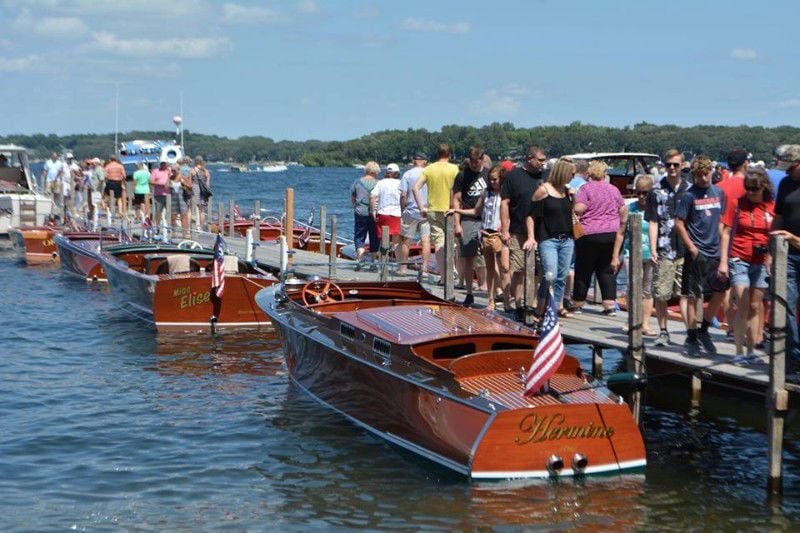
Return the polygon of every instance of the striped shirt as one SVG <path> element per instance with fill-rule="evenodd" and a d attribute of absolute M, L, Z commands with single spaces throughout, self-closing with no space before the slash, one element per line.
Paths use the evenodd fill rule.
<path fill-rule="evenodd" d="M 485 193 L 482 217 L 482 229 L 488 231 L 492 231 L 496 232 L 500 230 L 500 217 L 501 195 L 487 188 Z"/>

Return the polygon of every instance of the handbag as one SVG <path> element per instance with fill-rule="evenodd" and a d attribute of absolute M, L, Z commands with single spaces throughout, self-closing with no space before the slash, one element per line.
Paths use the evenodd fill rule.
<path fill-rule="evenodd" d="M 586 235 L 586 231 L 575 214 L 574 212 L 572 215 L 572 231 L 574 240 L 578 240 Z"/>
<path fill-rule="evenodd" d="M 203 179 L 198 179 L 199 191 L 199 195 L 202 201 L 206 201 L 213 196 L 213 194 L 208 186 Z"/>

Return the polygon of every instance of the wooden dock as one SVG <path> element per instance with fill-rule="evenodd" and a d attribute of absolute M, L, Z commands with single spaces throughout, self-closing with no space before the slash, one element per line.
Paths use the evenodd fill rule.
<path fill-rule="evenodd" d="M 764 394 L 769 387 L 769 359 L 767 353 L 758 353 L 758 361 L 745 363 L 730 362 L 735 356 L 735 349 L 732 338 L 726 336 L 724 331 L 712 328 L 711 334 L 718 351 L 716 355 L 703 355 L 699 357 L 688 357 L 682 353 L 685 340 L 685 328 L 681 322 L 669 321 L 672 346 L 658 347 L 653 345 L 654 337 L 645 337 L 644 344 L 645 359 L 647 363 L 656 363 L 674 370 L 683 370 L 695 381 L 700 380 Z M 592 371 L 598 377 L 602 375 L 602 350 L 613 349 L 626 352 L 630 345 L 627 331 L 628 315 L 622 310 L 614 317 L 602 315 L 600 306 L 588 304 L 582 313 L 561 321 L 562 334 L 566 343 L 592 345 L 595 355 Z M 290 269 L 296 277 L 305 278 L 318 277 L 327 278 L 330 270 L 329 257 L 316 253 L 294 249 Z M 378 281 L 381 274 L 365 270 L 355 271 L 356 262 L 348 259 L 336 258 L 335 279 L 348 280 Z M 277 271 L 280 265 L 280 246 L 276 241 L 259 243 L 256 248 L 255 259 L 265 269 Z M 246 239 L 238 237 L 225 237 L 230 250 L 243 258 L 246 254 Z M 488 303 L 485 293 L 475 291 L 475 308 L 485 308 Z M 444 287 L 429 283 L 427 279 L 422 282 L 431 293 L 443 297 Z M 205 237 L 193 234 L 193 239 L 206 245 L 213 245 L 213 236 L 205 233 Z M 388 279 L 413 280 L 415 273 L 405 276 L 396 276 L 390 264 Z M 794 393 L 800 393 L 800 384 L 786 383 L 786 389 Z M 466 293 L 462 290 L 455 289 L 455 301 L 462 301 Z M 655 318 L 651 323 L 655 330 Z"/>

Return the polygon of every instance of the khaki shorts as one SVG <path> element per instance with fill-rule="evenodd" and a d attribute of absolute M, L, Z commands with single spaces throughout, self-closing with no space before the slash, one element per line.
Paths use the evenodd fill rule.
<path fill-rule="evenodd" d="M 400 232 L 403 237 L 410 238 L 414 238 L 419 231 L 420 237 L 429 236 L 431 232 L 430 225 L 428 219 L 418 219 L 411 216 L 406 213 L 403 213 L 401 219 L 401 228 Z"/>
<path fill-rule="evenodd" d="M 510 272 L 512 273 L 525 270 L 525 252 L 522 247 L 528 236 L 524 234 L 512 234 L 508 244 L 509 249 L 510 267 Z"/>
<path fill-rule="evenodd" d="M 653 277 L 653 296 L 656 301 L 666 301 L 673 297 L 679 296 L 681 292 L 683 265 L 684 259 L 681 257 L 673 260 L 665 259 L 660 259 L 655 269 Z"/>
<path fill-rule="evenodd" d="M 445 242 L 445 212 L 433 212 L 429 211 L 427 217 L 430 227 L 431 242 L 436 250 L 444 246 Z"/>

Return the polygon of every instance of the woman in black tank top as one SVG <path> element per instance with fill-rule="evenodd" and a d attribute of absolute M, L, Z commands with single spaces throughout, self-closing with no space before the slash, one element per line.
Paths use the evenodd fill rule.
<path fill-rule="evenodd" d="M 538 247 L 541 262 L 545 275 L 552 273 L 552 291 L 561 317 L 570 316 L 563 306 L 563 301 L 566 279 L 569 272 L 574 246 L 572 230 L 572 200 L 568 194 L 567 185 L 575 175 L 575 168 L 571 160 L 561 158 L 556 162 L 544 183 L 534 192 L 530 212 L 527 218 L 528 242 Z"/>

